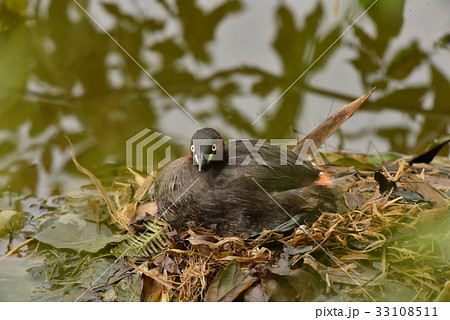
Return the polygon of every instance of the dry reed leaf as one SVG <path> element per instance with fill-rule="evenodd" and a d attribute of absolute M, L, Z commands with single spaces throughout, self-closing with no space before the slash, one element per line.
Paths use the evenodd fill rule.
<path fill-rule="evenodd" d="M 129 203 L 125 205 L 122 209 L 117 212 L 116 218 L 120 226 L 122 226 L 125 230 L 129 231 L 132 229 L 129 229 L 129 225 L 132 220 L 136 215 L 136 210 L 137 204 L 138 203 L 134 202 L 133 203 Z"/>
<path fill-rule="evenodd" d="M 402 177 L 402 182 L 412 191 L 422 195 L 424 199 L 434 202 L 438 207 L 445 207 L 449 205 L 443 194 L 439 191 L 428 185 L 426 182 L 415 175 L 409 174 L 411 175 L 406 175 Z"/>
<path fill-rule="evenodd" d="M 143 177 L 138 173 L 131 168 L 129 167 L 127 167 L 127 170 L 130 171 L 131 174 L 133 174 L 135 180 L 138 185 L 140 186 L 144 184 L 145 178 Z"/>
<path fill-rule="evenodd" d="M 149 277 L 158 282 L 162 285 L 168 288 L 176 290 L 178 289 L 177 287 L 173 285 L 163 278 L 156 268 L 149 270 L 147 266 L 144 265 L 138 266 L 130 261 L 127 261 L 127 264 L 142 273 Z"/>
<path fill-rule="evenodd" d="M 344 122 L 348 120 L 370 96 L 376 88 L 374 88 L 366 94 L 349 104 L 344 106 L 322 123 L 317 127 L 296 145 L 292 150 L 294 152 L 298 154 L 300 153 L 305 142 L 312 139 L 317 149 L 318 148 L 323 145 L 323 144 Z"/>
<path fill-rule="evenodd" d="M 133 198 L 132 202 L 136 202 L 140 201 L 143 196 L 148 192 L 148 190 L 154 179 L 155 178 L 151 175 L 148 175 L 141 183 L 139 188 L 136 191 Z"/>
<path fill-rule="evenodd" d="M 87 169 L 85 168 L 77 161 L 73 147 L 69 139 L 66 137 L 71 147 L 70 153 L 73 161 L 79 171 L 85 174 L 89 177 L 96 187 L 99 192 L 106 203 L 109 211 L 114 220 L 117 216 L 117 207 L 116 205 L 104 187 L 99 179 Z"/>

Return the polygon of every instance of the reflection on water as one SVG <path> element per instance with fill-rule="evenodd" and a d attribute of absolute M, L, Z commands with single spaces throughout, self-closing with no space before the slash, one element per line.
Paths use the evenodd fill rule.
<path fill-rule="evenodd" d="M 146 127 L 176 138 L 171 148 L 175 156 L 182 156 L 191 134 L 200 126 L 215 126 L 227 137 L 298 138 L 309 132 L 331 112 L 375 86 L 379 89 L 367 104 L 324 147 L 329 151 L 338 148 L 361 152 L 392 151 L 408 153 L 418 152 L 436 137 L 444 135 L 448 132 L 450 91 L 450 54 L 445 40 L 450 28 L 446 14 L 450 5 L 444 0 L 431 2 L 379 0 L 351 29 L 345 31 L 373 2 L 368 0 L 346 5 L 339 1 L 280 2 L 272 1 L 219 1 L 214 3 L 202 1 L 84 1 L 82 5 L 120 45 L 122 49 L 72 1 L 33 1 L 19 0 L 0 3 L 0 187 L 18 193 L 33 193 L 43 197 L 77 189 L 84 180 L 75 170 L 68 153 L 67 135 L 74 145 L 80 162 L 98 173 L 105 163 L 125 164 L 125 141 Z M 193 119 L 179 107 L 183 106 Z M 140 65 L 152 76 L 151 80 Z M 376 148 L 369 148 L 371 141 Z"/>
<path fill-rule="evenodd" d="M 373 153 L 390 150 L 405 153 L 417 153 L 435 138 L 448 134 L 450 119 L 450 65 L 448 0 L 440 0 L 427 3 L 419 0 L 401 1 L 379 0 L 362 16 L 373 0 L 348 3 L 343 1 L 243 1 L 159 0 L 117 1 L 84 0 L 79 2 L 101 26 L 97 25 L 74 1 L 17 0 L 0 2 L 0 210 L 26 211 L 24 234 L 34 232 L 32 221 L 54 210 L 63 212 L 58 203 L 58 195 L 76 191 L 88 180 L 75 169 L 70 157 L 67 136 L 73 144 L 80 162 L 105 181 L 124 174 L 126 140 L 146 128 L 174 137 L 171 145 L 174 158 L 185 154 L 188 141 L 198 125 L 215 127 L 229 138 L 301 138 L 333 112 L 376 86 L 377 90 L 367 104 L 324 145 L 325 151 L 342 150 Z M 0 262 L 1 300 L 22 300 L 30 296 L 36 285 L 25 270 L 35 262 L 9 257 Z M 23 237 L 0 238 L 0 256 L 24 241 Z M 156 157 L 164 158 L 163 150 Z"/>
<path fill-rule="evenodd" d="M 35 288 L 39 283 L 39 281 L 34 281 L 27 271 L 27 269 L 34 265 L 42 263 L 41 259 L 34 259 L 34 261 L 30 259 L 24 259 L 11 257 L 6 260 L 0 261 L 0 280 L 2 284 L 0 292 L 0 301 L 29 301 L 29 298 Z"/>

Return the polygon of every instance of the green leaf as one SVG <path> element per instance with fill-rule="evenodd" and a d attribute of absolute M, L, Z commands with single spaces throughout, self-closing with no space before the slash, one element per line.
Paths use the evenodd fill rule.
<path fill-rule="evenodd" d="M 97 224 L 87 221 L 80 215 L 71 213 L 63 215 L 57 218 L 49 225 L 44 229 L 36 234 L 34 238 L 41 242 L 48 244 L 56 248 L 72 249 L 78 251 L 85 251 L 93 253 L 97 252 L 105 247 L 108 243 L 118 242 L 124 239 L 124 237 L 119 235 L 114 235 L 106 225 L 102 224 L 99 225 L 99 230 L 97 233 Z"/>
<path fill-rule="evenodd" d="M 349 167 L 353 166 L 354 167 L 358 169 L 365 170 L 373 170 L 377 169 L 377 167 L 369 163 L 362 162 L 358 160 L 351 158 L 341 158 L 334 163 L 337 164 Z"/>
<path fill-rule="evenodd" d="M 23 216 L 21 212 L 12 210 L 4 210 L 0 211 L 0 237 L 2 237 L 9 233 L 21 228 L 23 224 Z"/>
<path fill-rule="evenodd" d="M 400 158 L 401 157 L 397 154 L 389 153 L 383 153 L 385 154 L 380 154 L 369 157 L 368 156 L 368 160 L 371 164 L 376 165 L 388 162 L 391 162 L 396 160 Z"/>
<path fill-rule="evenodd" d="M 357 159 L 344 156 L 337 154 L 327 154 L 326 157 L 327 160 L 334 164 L 349 167 L 354 167 L 361 170 L 373 170 L 377 169 L 377 167 L 369 162 L 357 160 Z M 359 158 L 363 159 L 362 157 Z"/>

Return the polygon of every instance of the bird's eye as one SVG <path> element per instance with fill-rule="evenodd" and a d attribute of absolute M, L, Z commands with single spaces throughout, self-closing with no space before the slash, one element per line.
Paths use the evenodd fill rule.
<path fill-rule="evenodd" d="M 214 151 L 218 150 L 217 149 L 217 145 L 215 144 L 214 144 L 211 146 L 211 150 Z"/>
<path fill-rule="evenodd" d="M 195 147 L 192 143 L 190 150 L 191 149 L 192 152 L 195 152 Z"/>

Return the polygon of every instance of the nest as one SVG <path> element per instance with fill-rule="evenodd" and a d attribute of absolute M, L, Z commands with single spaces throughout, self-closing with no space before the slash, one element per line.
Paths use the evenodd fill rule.
<path fill-rule="evenodd" d="M 336 178 L 346 209 L 342 212 L 324 212 L 312 226 L 301 225 L 289 235 L 281 235 L 265 229 L 256 239 L 243 239 L 235 237 L 222 237 L 198 226 L 193 226 L 186 232 L 167 231 L 166 248 L 143 257 L 128 256 L 128 264 L 143 276 L 141 299 L 145 301 L 411 301 L 431 301 L 439 295 L 450 275 L 448 260 L 450 249 L 445 243 L 449 243 L 448 200 L 448 185 L 443 185 L 441 181 L 448 180 L 448 164 L 440 168 L 416 165 L 412 168 L 403 161 L 396 161 L 394 171 L 384 169 L 384 175 L 391 181 L 395 181 L 398 188 L 382 193 L 371 172 L 358 172 L 344 177 L 345 183 Z M 326 169 L 335 177 L 346 168 L 335 166 Z M 136 210 L 142 212 L 147 212 L 136 205 Z M 143 208 L 153 208 L 148 202 Z M 136 236 L 140 236 L 139 231 L 134 230 Z"/>

